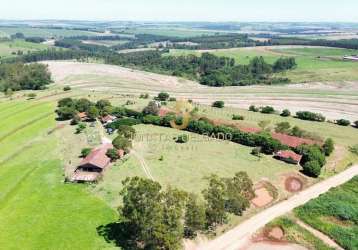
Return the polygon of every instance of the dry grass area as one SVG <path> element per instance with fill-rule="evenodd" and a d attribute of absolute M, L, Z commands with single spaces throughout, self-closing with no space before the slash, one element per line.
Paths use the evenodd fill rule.
<path fill-rule="evenodd" d="M 129 69 L 117 66 L 98 64 L 92 64 L 72 62 L 55 61 L 47 62 L 54 77 L 56 83 L 60 85 L 70 85 L 74 88 L 99 91 L 114 94 L 131 94 L 138 95 L 142 93 L 147 93 L 154 95 L 161 91 L 166 91 L 178 98 L 187 98 L 203 104 L 210 104 L 215 100 L 224 100 L 227 106 L 243 108 L 247 109 L 251 104 L 258 105 L 271 105 L 280 110 L 287 108 L 294 112 L 300 110 L 309 110 L 323 113 L 330 119 L 345 118 L 353 121 L 358 119 L 358 84 L 354 82 L 334 83 L 317 83 L 295 84 L 275 86 L 258 86 L 236 87 L 214 88 L 201 85 L 196 82 L 180 78 Z"/>

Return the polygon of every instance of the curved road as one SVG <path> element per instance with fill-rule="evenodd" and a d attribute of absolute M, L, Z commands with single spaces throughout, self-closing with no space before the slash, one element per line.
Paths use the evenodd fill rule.
<path fill-rule="evenodd" d="M 351 179 L 358 174 L 358 165 L 356 165 L 328 179 L 316 184 L 286 200 L 279 203 L 267 209 L 252 217 L 226 233 L 215 239 L 197 247 L 197 250 L 236 250 L 240 249 L 246 245 L 250 239 L 251 236 L 258 230 L 274 219 L 283 215 L 295 208 L 304 204 L 310 200 L 315 198 L 332 188 L 343 184 Z"/>

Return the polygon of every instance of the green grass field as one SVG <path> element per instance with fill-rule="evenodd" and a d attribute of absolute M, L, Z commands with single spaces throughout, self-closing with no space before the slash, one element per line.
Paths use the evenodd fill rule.
<path fill-rule="evenodd" d="M 0 230 L 0 244 L 2 249 L 17 249 L 21 246 L 27 249 L 109 249 L 113 246 L 105 242 L 103 238 L 98 235 L 96 228 L 114 221 L 117 215 L 115 211 L 110 208 L 103 202 L 86 191 L 85 187 L 80 185 L 64 184 L 63 163 L 60 159 L 58 152 L 58 140 L 55 134 L 47 135 L 56 125 L 54 113 L 54 102 L 17 100 L 0 103 L 1 132 L 0 139 L 1 150 L 0 155 L 0 222 L 2 226 Z"/>
<path fill-rule="evenodd" d="M 278 75 L 290 78 L 294 82 L 303 82 L 348 81 L 358 80 L 357 62 L 341 61 L 342 57 L 345 55 L 358 54 L 358 50 L 327 48 L 323 47 L 311 48 L 304 48 L 295 46 L 283 47 L 274 47 L 241 48 L 235 49 L 214 50 L 212 53 L 218 56 L 225 56 L 234 58 L 238 64 L 248 64 L 251 59 L 256 56 L 263 56 L 268 63 L 273 63 L 278 58 L 282 56 L 294 56 L 298 65 L 296 69 Z M 171 54 L 175 55 L 188 54 L 199 54 L 201 52 L 184 50 L 172 50 Z"/>
<path fill-rule="evenodd" d="M 1 58 L 17 56 L 11 53 L 18 53 L 16 52 L 21 51 L 25 54 L 29 51 L 43 50 L 48 48 L 48 46 L 43 44 L 39 44 L 35 43 L 27 42 L 23 40 L 16 40 L 12 41 L 0 42 L 0 56 Z"/>
<path fill-rule="evenodd" d="M 12 35 L 16 33 L 22 33 L 27 37 L 43 37 L 47 38 L 56 37 L 67 37 L 71 36 L 88 35 L 96 35 L 101 33 L 99 33 L 86 31 L 75 30 L 65 29 L 56 29 L 44 28 L 22 27 L 0 27 L 0 34 L 2 34 L 2 36 L 8 36 Z"/>
<path fill-rule="evenodd" d="M 358 177 L 355 177 L 350 181 L 337 188 L 332 189 L 327 193 L 322 195 L 318 198 L 309 202 L 303 206 L 295 209 L 295 214 L 302 219 L 302 220 L 318 230 L 324 233 L 334 240 L 345 249 L 352 250 L 358 248 L 358 238 L 356 237 L 358 234 Z"/>

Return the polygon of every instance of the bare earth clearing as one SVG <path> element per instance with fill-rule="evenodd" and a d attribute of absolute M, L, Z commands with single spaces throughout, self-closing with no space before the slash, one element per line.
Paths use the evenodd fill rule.
<path fill-rule="evenodd" d="M 135 70 L 111 65 L 81 63 L 75 62 L 53 61 L 43 62 L 48 64 L 56 83 L 60 85 L 70 85 L 75 88 L 98 91 L 115 94 L 131 94 L 138 95 L 142 93 L 147 93 L 154 95 L 162 91 L 166 91 L 178 98 L 187 98 L 203 104 L 210 104 L 215 100 L 224 100 L 227 106 L 244 108 L 247 109 L 251 104 L 258 105 L 271 105 L 278 109 L 283 109 L 288 108 L 293 112 L 301 110 L 309 110 L 322 113 L 329 119 L 347 118 L 353 121 L 358 119 L 358 83 L 353 82 L 337 83 L 320 83 L 294 84 L 279 86 L 255 86 L 214 88 L 201 85 L 196 82 L 180 78 Z"/>

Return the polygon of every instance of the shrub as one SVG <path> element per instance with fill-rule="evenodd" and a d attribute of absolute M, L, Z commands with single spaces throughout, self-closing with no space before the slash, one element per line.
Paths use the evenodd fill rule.
<path fill-rule="evenodd" d="M 332 139 L 330 138 L 328 138 L 325 142 L 322 147 L 322 149 L 326 156 L 328 156 L 333 152 L 334 148 L 334 143 Z"/>
<path fill-rule="evenodd" d="M 157 99 L 161 101 L 167 101 L 169 99 L 170 95 L 169 94 L 165 92 L 161 92 L 160 94 L 159 92 Z"/>
<path fill-rule="evenodd" d="M 296 113 L 296 117 L 299 119 L 303 120 L 307 120 L 320 122 L 324 122 L 326 118 L 321 114 L 319 113 L 315 113 L 308 111 L 300 111 Z"/>
<path fill-rule="evenodd" d="M 117 129 L 122 125 L 133 126 L 141 123 L 141 121 L 137 119 L 131 118 L 123 118 L 118 120 L 117 120 L 107 125 L 108 128 Z"/>
<path fill-rule="evenodd" d="M 340 119 L 336 121 L 337 124 L 341 126 L 347 126 L 351 125 L 351 122 L 348 120 L 344 119 Z"/>
<path fill-rule="evenodd" d="M 178 143 L 182 143 L 180 144 L 187 143 L 189 140 L 189 136 L 185 134 L 181 134 L 183 135 L 180 135 L 177 137 L 175 142 Z"/>
<path fill-rule="evenodd" d="M 31 93 L 27 95 L 29 100 L 34 99 L 35 99 L 37 95 L 35 93 Z"/>
<path fill-rule="evenodd" d="M 174 97 L 170 97 L 169 100 L 171 102 L 175 102 L 176 100 L 176 98 Z"/>
<path fill-rule="evenodd" d="M 264 106 L 266 107 L 261 107 L 260 110 L 261 113 L 267 114 L 271 114 L 275 113 L 275 109 L 273 107 L 269 106 Z"/>
<path fill-rule="evenodd" d="M 321 167 L 319 162 L 314 160 L 312 161 L 306 162 L 303 167 L 303 171 L 306 175 L 317 178 L 320 175 L 321 171 Z"/>
<path fill-rule="evenodd" d="M 355 127 L 358 128 L 358 120 L 354 122 Z"/>
<path fill-rule="evenodd" d="M 79 123 L 76 129 L 76 134 L 78 134 L 82 133 L 83 130 L 86 129 L 87 125 L 86 127 L 86 124 L 82 123 Z"/>
<path fill-rule="evenodd" d="M 244 116 L 240 115 L 233 115 L 232 118 L 232 120 L 244 120 Z"/>
<path fill-rule="evenodd" d="M 357 155 L 358 155 L 358 144 L 350 147 L 349 146 L 349 151 L 354 154 Z"/>
<path fill-rule="evenodd" d="M 118 160 L 120 158 L 116 149 L 112 148 L 113 149 L 108 149 L 106 153 L 106 157 L 107 155 L 111 160 L 112 162 Z"/>
<path fill-rule="evenodd" d="M 259 112 L 259 108 L 258 108 L 253 105 L 252 104 L 249 108 L 249 111 L 255 112 Z"/>
<path fill-rule="evenodd" d="M 69 86 L 65 86 L 63 89 L 63 91 L 70 91 L 71 89 L 71 87 Z"/>
<path fill-rule="evenodd" d="M 130 140 L 121 136 L 117 136 L 113 141 L 112 143 L 115 148 L 117 149 L 121 149 L 128 153 L 129 152 L 131 147 L 132 147 L 132 144 Z"/>
<path fill-rule="evenodd" d="M 144 99 L 148 99 L 149 98 L 149 94 L 147 93 L 143 94 L 141 94 L 139 98 Z"/>
<path fill-rule="evenodd" d="M 291 116 L 291 112 L 287 109 L 284 109 L 280 115 L 283 117 L 287 117 Z"/>
<path fill-rule="evenodd" d="M 260 157 L 261 149 L 257 147 L 256 147 L 252 149 L 251 154 L 255 156 Z"/>
<path fill-rule="evenodd" d="M 325 156 L 319 147 L 320 146 L 314 145 L 303 145 L 297 148 L 300 154 L 302 154 L 301 165 L 303 165 L 308 162 L 312 161 L 316 161 L 319 163 L 320 167 L 324 166 L 324 165 L 326 162 Z"/>
<path fill-rule="evenodd" d="M 160 107 L 159 103 L 155 101 L 150 101 L 152 102 L 149 102 L 147 106 L 143 109 L 143 114 L 148 115 L 158 115 L 160 108 Z"/>
<path fill-rule="evenodd" d="M 148 115 L 144 116 L 142 120 L 144 124 L 148 124 L 159 125 L 161 124 L 161 118 L 160 116 L 152 115 Z"/>
<path fill-rule="evenodd" d="M 86 157 L 91 153 L 92 149 L 90 148 L 85 148 L 81 150 L 81 157 L 84 158 Z"/>
<path fill-rule="evenodd" d="M 288 133 L 290 130 L 291 126 L 289 122 L 279 122 L 281 123 L 277 123 L 275 129 L 276 132 L 279 133 Z"/>
<path fill-rule="evenodd" d="M 120 125 L 118 128 L 118 134 L 128 139 L 130 139 L 134 138 L 135 134 L 136 134 L 136 130 L 132 127 L 127 125 Z"/>
<path fill-rule="evenodd" d="M 219 108 L 224 108 L 225 104 L 223 101 L 215 101 L 212 105 L 212 107 Z"/>
<path fill-rule="evenodd" d="M 72 119 L 70 124 L 73 125 L 78 125 L 81 121 L 80 117 L 78 115 L 74 115 Z"/>

